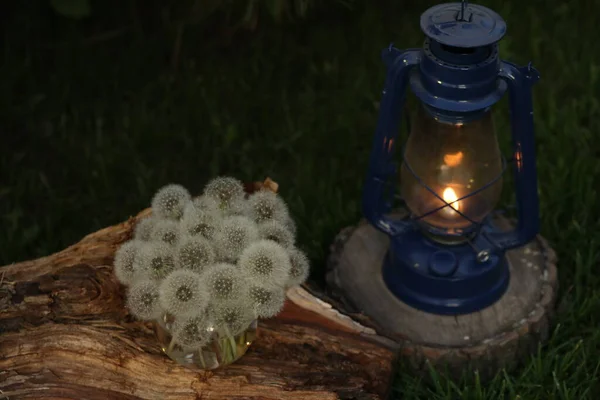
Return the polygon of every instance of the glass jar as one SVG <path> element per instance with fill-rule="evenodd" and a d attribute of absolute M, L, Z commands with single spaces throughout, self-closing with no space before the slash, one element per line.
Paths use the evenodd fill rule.
<path fill-rule="evenodd" d="M 154 329 L 162 350 L 169 358 L 186 367 L 199 370 L 213 370 L 230 364 L 236 361 L 242 357 L 258 335 L 258 322 L 255 318 L 242 333 L 231 336 L 220 334 L 214 331 L 206 344 L 199 348 L 195 349 L 185 349 L 174 341 L 172 331 L 174 318 L 167 313 L 158 321 L 154 321 Z"/>

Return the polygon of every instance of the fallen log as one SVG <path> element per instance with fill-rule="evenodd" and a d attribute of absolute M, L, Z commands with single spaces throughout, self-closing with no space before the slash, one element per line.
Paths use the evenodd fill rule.
<path fill-rule="evenodd" d="M 151 324 L 135 321 L 124 306 L 125 289 L 114 277 L 112 264 L 115 250 L 131 237 L 136 221 L 151 212 L 146 210 L 127 221 L 91 234 L 61 252 L 39 259 L 0 267 L 0 399 L 80 399 L 235 400 L 326 400 L 343 399 L 372 400 L 388 398 L 398 346 L 395 341 L 382 337 L 364 323 L 369 318 L 354 319 L 342 314 L 331 299 L 313 285 L 290 289 L 284 311 L 275 318 L 259 322 L 259 336 L 242 359 L 230 366 L 209 372 L 191 370 L 177 364 L 161 352 Z"/>

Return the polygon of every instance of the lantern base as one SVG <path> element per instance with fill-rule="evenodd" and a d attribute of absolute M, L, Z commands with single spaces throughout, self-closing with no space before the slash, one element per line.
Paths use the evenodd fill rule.
<path fill-rule="evenodd" d="M 414 230 L 393 238 L 383 264 L 383 279 L 391 292 L 404 302 L 420 310 L 436 314 L 453 315 L 471 313 L 487 307 L 499 299 L 507 289 L 509 281 L 509 268 L 504 254 L 489 254 L 485 260 L 478 261 L 478 252 L 491 246 L 481 234 L 474 238 L 468 243 L 449 245 L 439 243 L 426 236 L 420 230 Z M 498 229 L 489 221 L 481 229 L 490 232 Z"/>
<path fill-rule="evenodd" d="M 468 370 L 477 370 L 481 379 L 492 378 L 501 368 L 511 369 L 537 351 L 539 345 L 548 339 L 555 305 L 558 284 L 555 253 L 540 235 L 523 247 L 507 251 L 504 259 L 510 274 L 508 286 L 498 300 L 488 307 L 470 314 L 442 315 L 416 309 L 397 297 L 384 282 L 382 266 L 390 247 L 390 239 L 364 220 L 359 225 L 346 228 L 339 234 L 332 246 L 328 264 L 327 280 L 329 291 L 339 303 L 335 307 L 350 317 L 373 329 L 381 336 L 397 344 L 398 355 L 417 375 L 428 377 L 431 366 L 457 379 Z M 512 226 L 507 219 L 499 217 L 496 223 L 500 229 L 509 230 Z"/>

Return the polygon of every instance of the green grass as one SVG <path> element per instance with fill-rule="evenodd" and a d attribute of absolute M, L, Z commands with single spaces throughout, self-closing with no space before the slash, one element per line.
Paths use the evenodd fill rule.
<path fill-rule="evenodd" d="M 378 55 L 391 40 L 400 48 L 420 46 L 419 14 L 434 2 L 430 1 L 384 7 L 373 1 L 350 12 L 326 13 L 313 20 L 281 28 L 265 25 L 254 35 L 244 34 L 225 48 L 193 27 L 186 31 L 179 71 L 173 74 L 168 63 L 173 41 L 158 30 L 131 30 L 117 38 L 94 43 L 72 44 L 82 36 L 131 24 L 129 12 L 112 11 L 113 25 L 106 22 L 76 23 L 46 16 L 44 6 L 16 7 L 11 20 L 6 17 L 0 89 L 0 265 L 42 256 L 59 250 L 99 228 L 122 221 L 147 206 L 153 193 L 164 184 L 177 181 L 197 194 L 210 177 L 229 174 L 249 181 L 269 176 L 276 180 L 298 223 L 300 241 L 313 260 L 315 279 L 321 279 L 328 246 L 339 229 L 360 218 L 360 196 L 385 72 Z M 561 308 L 550 342 L 514 373 L 500 373 L 492 382 L 480 383 L 475 375 L 456 383 L 434 373 L 434 385 L 417 380 L 407 368 L 400 368 L 394 387 L 398 399 L 597 399 L 600 395 L 600 259 L 600 141 L 600 53 L 594 34 L 599 21 L 591 0 L 582 0 L 555 6 L 539 0 L 511 4 L 500 0 L 480 1 L 498 11 L 508 23 L 508 35 L 501 43 L 502 57 L 523 64 L 532 59 L 543 77 L 535 88 L 535 110 L 542 231 L 558 252 Z M 503 148 L 508 141 L 507 109 L 500 108 L 496 115 Z"/>

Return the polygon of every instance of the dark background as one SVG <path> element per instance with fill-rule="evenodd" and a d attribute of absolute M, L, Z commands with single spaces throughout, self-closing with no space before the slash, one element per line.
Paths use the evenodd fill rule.
<path fill-rule="evenodd" d="M 79 19 L 53 8 L 50 0 L 30 1 L 6 1 L 0 4 L 1 43 L 0 92 L 0 265 L 40 257 L 62 249 L 91 232 L 122 221 L 148 206 L 154 191 L 170 182 L 181 183 L 196 195 L 210 178 L 228 174 L 245 181 L 261 180 L 268 176 L 277 181 L 299 227 L 299 242 L 311 257 L 314 278 L 320 281 L 328 247 L 338 230 L 360 219 L 360 197 L 385 73 L 379 51 L 393 41 L 398 48 L 421 47 L 420 14 L 438 1 L 352 1 L 349 7 L 336 0 L 314 2 L 304 15 L 279 13 L 277 6 L 294 1 L 260 0 L 257 12 L 247 14 L 247 1 L 92 1 L 89 15 Z M 498 11 L 508 23 L 508 34 L 500 43 L 501 57 L 522 64 L 532 61 L 543 77 L 534 90 L 542 233 L 558 251 L 561 287 L 558 323 L 549 344 L 515 373 L 501 374 L 490 384 L 481 385 L 473 375 L 455 383 L 435 374 L 434 386 L 417 381 L 407 368 L 401 368 L 396 382 L 397 397 L 436 399 L 570 399 L 596 399 L 600 393 L 600 284 L 598 264 L 600 249 L 600 143 L 600 47 L 597 43 L 600 7 L 591 0 L 565 2 L 488 0 L 477 2 Z M 510 144 L 507 103 L 499 104 L 494 118 L 503 150 Z M 503 206 L 511 205 L 512 190 L 508 176 Z"/>

